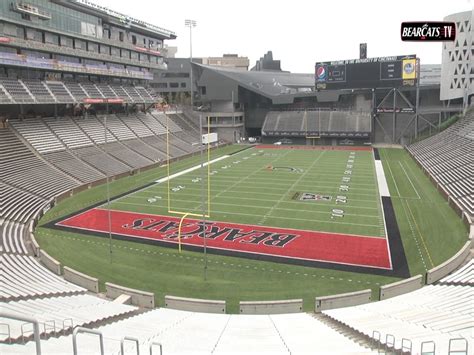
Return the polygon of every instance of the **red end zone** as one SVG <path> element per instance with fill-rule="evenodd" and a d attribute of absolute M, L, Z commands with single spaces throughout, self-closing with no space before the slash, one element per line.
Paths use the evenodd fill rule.
<path fill-rule="evenodd" d="M 387 242 L 384 238 L 367 237 L 363 236 L 290 229 L 283 229 L 263 226 L 247 225 L 222 222 L 207 222 L 205 227 L 196 219 L 185 219 L 182 228 L 181 241 L 184 246 L 202 247 L 204 227 L 208 248 L 223 251 L 251 256 L 259 255 L 279 258 L 304 260 L 312 262 L 325 262 L 384 269 L 391 269 L 391 265 Z M 178 227 L 180 219 L 174 217 L 119 211 L 111 211 L 111 223 L 112 233 L 133 239 L 152 240 L 160 243 L 178 244 Z M 56 223 L 58 226 L 103 233 L 108 233 L 108 211 L 100 208 L 94 208 Z"/>
<path fill-rule="evenodd" d="M 265 144 L 261 145 L 258 145 L 254 148 L 261 149 L 282 149 L 305 150 L 332 150 L 353 151 L 372 151 L 374 148 L 367 146 L 305 146 L 283 145 L 276 145 Z"/>

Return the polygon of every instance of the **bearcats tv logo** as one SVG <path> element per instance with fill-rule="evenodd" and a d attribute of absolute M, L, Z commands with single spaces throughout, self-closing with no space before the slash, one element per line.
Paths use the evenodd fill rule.
<path fill-rule="evenodd" d="M 403 22 L 401 25 L 401 41 L 454 41 L 456 37 L 456 24 L 453 22 Z"/>

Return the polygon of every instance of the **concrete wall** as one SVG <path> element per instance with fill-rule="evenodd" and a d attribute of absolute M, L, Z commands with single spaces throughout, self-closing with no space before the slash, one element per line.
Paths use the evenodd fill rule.
<path fill-rule="evenodd" d="M 303 311 L 303 299 L 294 299 L 292 300 L 264 301 L 242 301 L 239 303 L 240 309 L 240 314 L 275 314 L 294 313 L 298 313 Z"/>
<path fill-rule="evenodd" d="M 83 287 L 92 292 L 97 293 L 99 292 L 99 282 L 97 278 L 94 278 L 79 272 L 71 268 L 65 266 L 63 269 L 64 273 L 64 279 L 82 287 Z"/>
<path fill-rule="evenodd" d="M 439 280 L 453 271 L 458 268 L 465 259 L 469 255 L 472 242 L 472 240 L 468 240 L 465 244 L 456 254 L 445 262 L 434 268 L 429 270 L 426 275 L 426 283 L 431 284 Z"/>
<path fill-rule="evenodd" d="M 132 297 L 132 304 L 140 307 L 147 308 L 154 308 L 155 306 L 154 298 L 154 294 L 149 292 L 133 289 L 114 284 L 110 283 L 105 283 L 106 289 L 106 296 L 110 298 L 114 299 L 118 297 L 123 294 L 128 295 Z"/>
<path fill-rule="evenodd" d="M 367 289 L 360 291 L 347 293 L 328 296 L 316 297 L 315 300 L 315 312 L 318 313 L 324 310 L 326 310 L 351 306 L 354 306 L 370 302 L 372 298 L 372 293 L 371 289 Z"/>
<path fill-rule="evenodd" d="M 58 275 L 61 275 L 61 264 L 56 260 L 47 254 L 44 250 L 40 250 L 39 254 L 40 256 L 40 260 L 49 270 Z"/>
<path fill-rule="evenodd" d="M 383 300 L 413 291 L 423 287 L 424 283 L 423 275 L 416 275 L 416 276 L 390 284 L 386 285 L 380 287 L 380 300 Z"/>
<path fill-rule="evenodd" d="M 30 233 L 31 246 L 33 250 L 34 255 L 37 257 L 40 255 L 40 247 L 38 243 L 37 243 L 33 233 Z"/>
<path fill-rule="evenodd" d="M 171 296 L 167 295 L 165 298 L 165 306 L 168 308 L 188 311 L 210 313 L 226 313 L 226 302 L 221 300 L 207 300 L 203 299 L 187 298 Z"/>

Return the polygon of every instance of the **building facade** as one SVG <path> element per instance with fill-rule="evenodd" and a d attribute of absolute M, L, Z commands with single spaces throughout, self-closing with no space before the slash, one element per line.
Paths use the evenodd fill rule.
<path fill-rule="evenodd" d="M 0 76 L 12 78 L 27 78 L 45 80 L 95 81 L 126 83 L 147 83 L 152 79 L 154 71 L 166 70 L 164 41 L 176 38 L 175 33 L 84 0 L 61 1 L 57 0 L 29 0 L 25 1 L 0 1 Z"/>
<path fill-rule="evenodd" d="M 183 104 L 189 104 L 190 90 L 191 85 L 190 74 L 191 67 L 189 58 L 169 58 L 166 60 L 167 68 L 167 72 L 157 71 L 155 77 L 151 85 L 157 93 L 161 95 L 169 102 Z M 201 64 L 217 67 L 230 68 L 244 72 L 248 70 L 250 60 L 246 57 L 240 57 L 236 54 L 225 54 L 221 57 L 213 57 L 193 58 L 193 63 Z M 195 82 L 193 91 L 196 93 L 197 89 Z"/>
<path fill-rule="evenodd" d="M 463 99 L 465 106 L 470 101 L 472 105 L 472 97 L 474 93 L 474 11 L 468 11 L 450 15 L 444 18 L 445 21 L 451 21 L 456 23 L 456 38 L 454 42 L 443 42 L 440 94 L 440 99 L 444 100 Z"/>

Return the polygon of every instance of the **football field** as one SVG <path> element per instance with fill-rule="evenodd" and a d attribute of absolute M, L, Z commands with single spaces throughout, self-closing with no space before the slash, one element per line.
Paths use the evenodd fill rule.
<path fill-rule="evenodd" d="M 202 214 L 202 184 L 204 184 L 204 212 L 210 211 L 210 219 L 217 221 L 319 231 L 364 235 L 385 238 L 383 218 L 377 187 L 372 150 L 269 149 L 256 147 L 244 150 L 210 165 L 210 209 L 208 205 L 208 168 L 204 168 L 204 174 L 198 169 L 170 179 L 170 202 L 171 210 Z M 168 213 L 167 194 L 168 183 L 166 181 L 112 201 L 110 208 L 114 209 L 165 215 L 174 215 Z M 334 209 L 343 211 L 340 217 L 333 213 Z M 350 186 L 348 189 L 340 186 Z"/>
<path fill-rule="evenodd" d="M 392 270 L 383 212 L 374 165 L 374 157 L 372 148 L 292 147 L 257 146 L 229 155 L 224 155 L 214 160 L 171 174 L 142 189 L 120 197 L 58 223 L 59 227 L 72 228 L 104 235 L 109 231 L 119 238 L 171 247 L 176 246 L 198 251 L 206 246 L 214 253 L 298 264 L 309 266 L 320 266 L 324 262 L 342 265 Z"/>
<path fill-rule="evenodd" d="M 169 167 L 171 178 L 168 182 L 167 165 L 111 182 L 110 226 L 104 185 L 87 190 L 59 203 L 44 216 L 35 235 L 42 247 L 63 264 L 100 279 L 101 290 L 107 281 L 155 293 L 158 304 L 162 304 L 165 295 L 228 300 L 230 313 L 238 311 L 238 301 L 303 298 L 306 311 L 314 308 L 314 297 L 371 288 L 376 298 L 379 286 L 425 271 L 445 260 L 459 249 L 466 237 L 466 228 L 405 151 L 394 149 L 378 149 L 393 204 L 392 218 L 381 205 L 379 183 L 375 167 L 377 161 L 372 150 L 342 150 L 322 149 L 230 146 L 211 151 L 210 180 L 210 217 L 206 219 L 207 259 L 203 253 L 203 239 L 200 217 L 186 216 L 182 226 L 182 252 L 178 252 L 177 231 L 181 216 L 168 212 L 168 190 L 171 210 L 201 214 L 204 188 L 204 210 L 208 213 L 207 178 L 207 165 L 202 180 L 199 155 L 172 163 Z M 391 234 L 395 228 L 400 230 L 399 248 L 392 248 L 395 239 Z M 320 261 L 299 263 L 300 259 Z M 393 261 L 393 270 L 386 266 Z M 402 265 L 405 257 L 409 267 Z M 353 264 L 366 264 L 360 268 Z"/>

